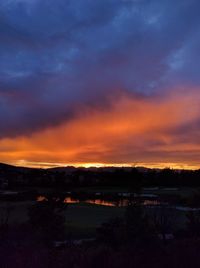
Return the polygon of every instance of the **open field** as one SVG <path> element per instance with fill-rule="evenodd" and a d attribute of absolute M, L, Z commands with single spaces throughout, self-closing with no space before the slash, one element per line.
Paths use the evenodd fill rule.
<path fill-rule="evenodd" d="M 95 204 L 91 204 L 80 201 L 79 203 L 72 203 L 68 204 L 65 212 L 66 224 L 66 234 L 74 238 L 87 238 L 94 237 L 96 230 L 102 223 L 107 221 L 112 218 L 123 216 L 126 210 L 126 207 L 119 207 L 99 205 Z M 0 201 L 0 218 L 5 217 L 7 208 L 10 208 L 9 224 L 14 225 L 22 224 L 27 223 L 29 218 L 28 214 L 28 210 L 36 201 Z M 185 188 L 187 187 L 175 188 L 154 187 L 150 188 L 144 188 L 140 193 L 148 195 L 154 195 L 158 197 L 163 196 L 165 197 L 165 200 L 170 200 L 174 196 L 180 196 L 174 200 L 178 200 L 181 198 L 188 198 L 195 193 L 199 192 L 199 188 Z M 115 195 L 118 193 L 126 193 L 130 191 L 126 188 L 114 187 L 80 187 L 82 188 L 71 189 L 72 192 L 90 194 L 94 194 L 99 193 L 111 196 Z M 174 229 L 184 228 L 187 220 L 186 215 L 187 212 L 179 210 L 174 209 L 173 216 L 174 225 Z M 41 193 L 48 194 L 55 192 L 55 190 L 41 188 L 36 192 Z M 154 213 L 155 209 L 153 208 L 147 208 L 149 214 Z M 66 193 L 61 191 L 56 194 L 64 194 Z"/>
<path fill-rule="evenodd" d="M 85 238 L 94 237 L 96 230 L 102 223 L 107 221 L 111 218 L 123 216 L 125 212 L 126 208 L 124 207 L 110 207 L 98 205 L 82 203 L 76 204 L 69 204 L 65 212 L 66 220 L 66 234 L 74 238 Z M 21 202 L 13 203 L 15 202 L 5 203 L 0 202 L 0 215 L 5 215 L 5 208 L 9 206 L 12 208 L 9 219 L 9 224 L 14 225 L 28 222 L 28 208 L 36 202 Z M 183 211 L 179 211 L 175 210 L 174 213 L 174 218 L 175 226 L 184 227 L 186 220 L 186 213 Z M 152 208 L 148 210 L 150 214 L 154 212 Z"/>
<path fill-rule="evenodd" d="M 108 207 L 96 205 L 88 204 L 73 204 L 68 206 L 68 208 L 66 212 L 67 230 L 74 235 L 79 236 L 94 236 L 96 228 L 108 220 L 113 217 L 119 217 L 123 215 L 125 211 L 125 208 L 113 207 Z"/>
<path fill-rule="evenodd" d="M 72 204 L 68 205 L 66 211 L 64 212 L 66 217 L 66 234 L 68 234 L 77 237 L 89 237 L 94 236 L 96 228 L 106 221 L 113 217 L 122 216 L 125 211 L 125 208 L 113 207 L 100 206 L 91 204 L 80 203 L 78 204 Z M 36 202 L 16 202 L 18 203 L 10 202 L 0 202 L 0 215 L 4 216 L 6 212 L 5 208 L 9 207 L 12 209 L 10 213 L 9 220 L 9 224 L 13 225 L 25 223 L 28 221 L 28 208 Z"/>
<path fill-rule="evenodd" d="M 168 187 L 170 188 L 164 187 L 149 187 L 147 188 L 143 188 L 141 192 L 142 193 L 146 194 L 150 194 L 163 195 L 161 194 L 168 195 L 179 195 L 182 197 L 187 197 L 197 192 L 200 192 L 200 188 L 188 187 Z M 125 193 L 130 192 L 130 189 L 126 188 L 118 187 L 82 187 L 74 189 L 71 190 L 90 193 L 96 193 L 100 192 L 105 194 L 110 193 L 114 193 L 112 194 L 119 193 Z"/>
<path fill-rule="evenodd" d="M 176 195 L 180 195 L 182 197 L 188 197 L 194 194 L 195 193 L 200 192 L 200 190 L 199 188 L 185 187 L 171 188 L 161 187 L 157 187 L 157 189 L 145 188 L 146 189 L 142 191 L 145 193 L 150 193 L 160 195 L 164 194 L 167 195 L 172 195 L 172 194 Z"/>

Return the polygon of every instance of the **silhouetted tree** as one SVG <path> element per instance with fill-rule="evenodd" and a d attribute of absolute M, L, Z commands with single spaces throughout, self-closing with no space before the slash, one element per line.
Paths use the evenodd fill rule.
<path fill-rule="evenodd" d="M 124 222 L 122 218 L 117 217 L 117 218 L 110 219 L 109 221 L 102 224 L 97 230 L 97 239 L 98 241 L 106 244 L 116 249 L 117 248 L 124 242 Z"/>
<path fill-rule="evenodd" d="M 152 217 L 156 232 L 162 236 L 162 239 L 164 243 L 167 241 L 167 234 L 171 234 L 175 225 L 175 214 L 174 210 L 167 205 L 163 204 L 162 206 L 162 203 L 159 207 L 154 209 L 153 215 Z"/>
<path fill-rule="evenodd" d="M 187 230 L 189 234 L 190 235 L 194 237 L 200 237 L 200 211 L 190 211 L 186 214 L 187 218 Z"/>
<path fill-rule="evenodd" d="M 154 235 L 154 230 L 149 217 L 145 211 L 144 207 L 138 202 L 136 202 L 129 205 L 126 210 L 125 217 L 125 224 L 126 228 L 127 240 L 131 243 L 136 243 L 149 240 L 150 238 L 151 240 Z"/>
<path fill-rule="evenodd" d="M 9 221 L 11 214 L 13 210 L 13 207 L 8 203 L 7 202 L 5 206 L 1 208 L 0 219 L 0 238 L 3 243 L 5 242 L 8 230 L 9 225 Z"/>
<path fill-rule="evenodd" d="M 56 200 L 53 198 L 46 201 L 38 202 L 38 203 L 32 206 L 29 210 L 29 221 L 38 238 L 42 240 L 45 244 L 50 245 L 55 240 L 62 240 L 64 236 L 65 230 L 65 218 L 64 213 L 63 213 L 66 208 L 66 203 L 65 205 L 62 201 Z"/>

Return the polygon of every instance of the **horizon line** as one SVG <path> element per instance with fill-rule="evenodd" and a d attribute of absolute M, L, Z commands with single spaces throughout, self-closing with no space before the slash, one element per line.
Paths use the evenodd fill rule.
<path fill-rule="evenodd" d="M 98 168 L 111 167 L 122 168 L 129 167 L 136 168 L 140 167 L 152 169 L 166 169 L 166 168 L 178 170 L 199 170 L 200 166 L 198 165 L 182 163 L 167 163 L 169 162 L 163 163 L 164 162 L 156 163 L 147 163 L 143 162 L 131 163 L 98 163 L 93 162 L 83 163 L 65 163 L 45 162 L 38 162 L 22 160 L 18 160 L 16 161 L 12 161 L 0 162 L 2 163 L 15 166 L 17 167 L 34 168 L 38 168 L 43 169 L 68 167 L 81 168 Z"/>

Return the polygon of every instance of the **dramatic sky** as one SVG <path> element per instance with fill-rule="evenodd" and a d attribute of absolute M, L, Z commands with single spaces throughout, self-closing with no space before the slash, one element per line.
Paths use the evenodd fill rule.
<path fill-rule="evenodd" d="M 12 163 L 17 165 L 44 166 L 71 164 L 80 165 L 119 164 L 200 168 L 200 14 L 200 0 L 0 0 L 0 162 Z"/>

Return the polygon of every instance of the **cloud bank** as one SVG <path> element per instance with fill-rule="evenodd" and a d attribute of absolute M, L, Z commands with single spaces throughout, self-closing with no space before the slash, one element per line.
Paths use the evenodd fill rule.
<path fill-rule="evenodd" d="M 154 0 L 150 1 L 124 0 L 67 0 L 2 0 L 0 5 L 0 161 L 8 162 L 21 160 L 39 162 L 80 163 L 90 162 L 113 163 L 144 163 L 172 162 L 198 165 L 200 156 L 199 151 L 200 112 L 198 106 L 200 95 L 200 60 L 199 55 L 200 35 L 199 0 L 164 1 Z"/>

